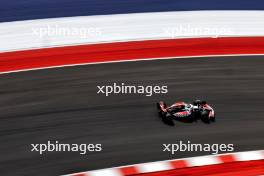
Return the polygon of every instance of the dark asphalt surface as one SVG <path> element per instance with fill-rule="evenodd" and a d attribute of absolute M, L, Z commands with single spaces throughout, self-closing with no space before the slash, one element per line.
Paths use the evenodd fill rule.
<path fill-rule="evenodd" d="M 208 154 L 197 152 L 178 152 L 174 155 L 162 151 L 162 143 L 176 143 L 180 140 L 189 140 L 193 143 L 217 143 L 234 144 L 236 151 L 242 151 L 264 149 L 264 103 L 264 56 L 249 57 L 207 58 L 181 59 L 133 62 L 81 66 L 24 72 L 0 75 L 0 175 L 56 175 L 123 165 Z M 217 123 L 207 124 L 200 121 L 196 123 L 186 123 L 176 122 L 174 127 L 163 124 L 156 114 L 155 103 L 159 100 L 164 100 L 169 103 L 178 100 L 191 101 L 196 98 L 205 99 L 215 108 L 217 115 Z M 156 94 L 149 98 L 143 95 L 113 95 L 106 97 L 97 93 L 96 85 L 104 85 L 113 84 L 114 82 L 141 85 L 168 85 L 169 94 L 163 95 Z M 72 152 L 57 153 L 53 152 L 40 155 L 35 152 L 30 152 L 32 143 L 47 143 L 48 140 L 57 140 L 63 143 L 103 143 L 103 151 L 98 153 L 90 153 L 83 155 Z"/>

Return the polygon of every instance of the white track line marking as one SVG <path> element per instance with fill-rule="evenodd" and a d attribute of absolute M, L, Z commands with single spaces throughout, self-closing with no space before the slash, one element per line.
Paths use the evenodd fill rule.
<path fill-rule="evenodd" d="M 159 171 L 170 170 L 174 168 L 169 164 L 171 163 L 165 162 L 152 162 L 154 163 L 149 163 L 141 164 L 136 167 L 139 172 L 142 173 L 146 173 Z"/>
<path fill-rule="evenodd" d="M 101 169 L 103 170 L 99 170 L 88 172 L 88 176 L 123 176 L 123 174 L 118 171 L 120 170 L 116 169 Z"/>
<path fill-rule="evenodd" d="M 255 160 L 259 160 L 264 159 L 263 152 L 264 151 L 252 151 L 250 152 L 243 152 L 235 154 L 234 155 L 237 161 L 244 161 Z"/>
<path fill-rule="evenodd" d="M 187 159 L 187 163 L 188 163 L 190 167 L 195 166 L 199 166 L 210 165 L 223 163 L 215 157 L 213 156 L 202 156 L 200 157 L 195 157 Z"/>
<path fill-rule="evenodd" d="M 68 67 L 79 66 L 91 65 L 100 64 L 118 63 L 125 62 L 130 62 L 147 61 L 164 60 L 174 59 L 178 59 L 199 58 L 205 57 L 209 58 L 216 57 L 227 57 L 244 56 L 264 56 L 264 52 L 263 54 L 240 54 L 222 55 L 209 55 L 191 56 L 183 56 L 169 57 L 151 58 L 138 59 L 128 60 L 111 61 L 99 62 L 86 63 L 74 64 L 69 64 L 56 66 L 46 67 L 42 67 L 30 69 L 14 70 L 15 71 L 0 72 L 0 76 L 2 74 L 6 74 L 23 72 L 40 70 L 47 69 L 51 69 Z"/>

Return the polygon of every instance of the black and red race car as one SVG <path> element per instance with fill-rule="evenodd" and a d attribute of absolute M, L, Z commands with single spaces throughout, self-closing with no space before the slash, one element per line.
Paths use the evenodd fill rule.
<path fill-rule="evenodd" d="M 190 104 L 183 102 L 177 102 L 168 107 L 167 106 L 165 102 L 161 101 L 157 103 L 157 107 L 159 115 L 165 123 L 166 122 L 172 122 L 173 119 L 183 121 L 196 121 L 197 119 L 201 119 L 202 121 L 207 123 L 214 122 L 215 122 L 215 113 L 213 108 L 209 105 L 208 105 L 206 101 L 196 100 L 192 103 L 194 104 Z"/>

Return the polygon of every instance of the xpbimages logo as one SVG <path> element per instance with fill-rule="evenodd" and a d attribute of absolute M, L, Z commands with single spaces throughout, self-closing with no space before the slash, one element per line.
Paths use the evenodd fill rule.
<path fill-rule="evenodd" d="M 176 152 L 198 152 L 196 151 L 203 152 L 209 152 L 212 154 L 217 154 L 220 152 L 233 152 L 234 150 L 234 144 L 199 144 L 191 143 L 191 141 L 184 142 L 182 141 L 177 142 L 179 143 L 169 144 L 163 144 L 163 150 L 164 152 L 168 152 L 172 154 L 176 154 Z"/>
<path fill-rule="evenodd" d="M 58 141 L 53 142 L 49 141 L 46 142 L 48 143 L 40 144 L 31 144 L 31 152 L 37 152 L 41 155 L 45 153 L 46 152 L 78 152 L 82 155 L 87 154 L 87 152 L 98 152 L 102 151 L 102 144 L 69 144 L 61 143 Z"/>
<path fill-rule="evenodd" d="M 146 86 L 140 85 L 127 85 L 124 83 L 122 83 L 118 85 L 117 83 L 113 83 L 113 85 L 109 85 L 97 86 L 97 94 L 102 94 L 106 96 L 108 96 L 112 94 L 142 94 L 146 96 L 151 96 L 154 94 L 164 94 L 168 93 L 168 86 L 157 86 L 159 85 L 154 86 L 150 85 Z"/>

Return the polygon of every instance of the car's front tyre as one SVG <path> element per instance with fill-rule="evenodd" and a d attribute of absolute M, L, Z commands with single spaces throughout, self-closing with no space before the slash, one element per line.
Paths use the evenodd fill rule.
<path fill-rule="evenodd" d="M 215 122 L 215 116 L 214 116 L 210 118 L 211 122 Z"/>

